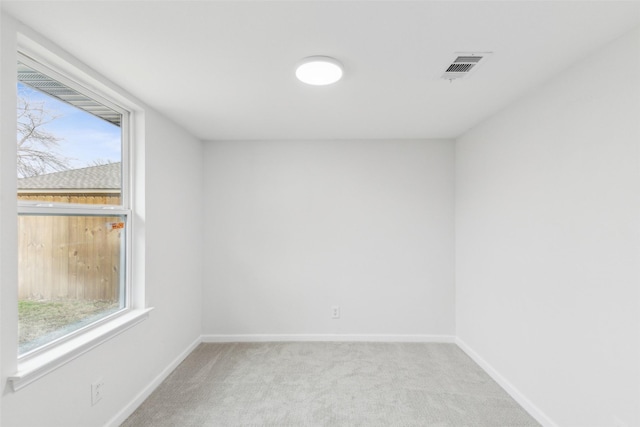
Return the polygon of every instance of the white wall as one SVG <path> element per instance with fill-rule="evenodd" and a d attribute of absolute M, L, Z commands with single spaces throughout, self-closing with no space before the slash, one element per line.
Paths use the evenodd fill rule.
<path fill-rule="evenodd" d="M 203 333 L 217 335 L 325 334 L 450 335 L 454 335 L 453 238 L 453 141 L 385 141 L 366 141 L 209 142 L 205 144 L 205 279 L 203 293 Z M 341 306 L 342 319 L 332 320 L 329 314 L 331 305 Z"/>
<path fill-rule="evenodd" d="M 561 426 L 640 426 L 640 339 L 639 274 L 640 177 L 639 170 L 640 76 L 638 31 L 633 32 L 579 63 L 456 141 L 456 226 L 457 336 L 538 407 L 541 412 Z"/>
<path fill-rule="evenodd" d="M 2 142 L 16 137 L 16 124 L 7 126 L 5 122 L 0 122 L 0 246 L 0 290 L 0 364 L 4 364 L 7 356 L 12 357 L 16 353 L 11 351 L 16 347 L 4 345 L 5 340 L 16 343 L 18 339 L 18 332 L 14 325 L 3 320 L 7 318 L 17 318 L 17 304 L 14 303 L 17 298 L 17 287 L 13 287 L 7 292 L 2 290 L 5 283 L 17 283 L 17 270 L 11 266 L 17 265 L 17 253 L 4 253 L 4 247 L 18 247 L 17 238 L 16 221 L 17 207 L 13 198 L 5 199 L 4 194 L 16 187 L 16 175 L 13 170 L 2 166 L 9 159 L 16 159 L 16 144 L 7 145 Z M 4 78 L 7 75 L 13 73 L 16 56 L 13 51 L 16 41 L 11 27 L 13 23 L 3 19 L 0 11 L 0 118 L 15 116 L 15 104 L 4 102 L 5 98 L 15 96 L 16 89 L 14 84 Z M 0 425 L 2 425 L 2 387 L 0 387 Z M 0 384 L 4 386 L 4 378 Z"/>
<path fill-rule="evenodd" d="M 135 176 L 146 181 L 145 194 L 140 195 L 139 230 L 146 229 L 146 249 L 136 264 L 145 268 L 147 306 L 156 307 L 148 319 L 17 392 L 12 392 L 6 380 L 15 370 L 16 332 L 2 333 L 2 426 L 103 426 L 122 410 L 195 341 L 201 334 L 202 235 L 202 144 L 163 116 L 140 104 L 144 108 L 145 126 L 140 131 L 146 141 L 144 148 L 138 146 L 137 153 L 143 155 Z M 2 303 L 11 308 L 11 313 L 2 312 L 2 331 L 17 331 L 15 280 L 16 269 L 15 260 L 15 179 L 4 179 L 4 170 L 15 170 L 15 156 L 5 156 L 15 145 L 15 132 L 3 135 L 1 197 L 0 223 L 2 227 Z M 2 75 L 3 86 L 15 87 L 15 33 L 11 25 L 2 25 L 2 48 L 3 68 L 6 61 L 13 64 L 14 71 Z M 15 119 L 15 94 L 2 91 L 3 127 Z M 105 394 L 102 401 L 92 407 L 90 403 L 90 384 L 99 378 L 104 378 Z M 11 105 L 13 119 L 5 116 L 5 105 Z M 8 17 L 4 24 L 13 22 Z"/>

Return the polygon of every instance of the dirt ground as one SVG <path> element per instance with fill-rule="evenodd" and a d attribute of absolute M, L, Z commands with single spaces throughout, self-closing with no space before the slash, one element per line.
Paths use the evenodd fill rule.
<path fill-rule="evenodd" d="M 96 315 L 102 312 L 111 311 L 118 307 L 118 301 L 89 301 L 67 300 L 46 301 L 24 300 L 20 300 L 18 306 L 19 328 L 19 345 L 21 346 L 55 331 L 62 329 L 66 329 L 70 326 Z"/>

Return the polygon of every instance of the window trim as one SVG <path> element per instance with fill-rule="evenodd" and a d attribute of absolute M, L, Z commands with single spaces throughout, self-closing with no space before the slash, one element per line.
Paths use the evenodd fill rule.
<path fill-rule="evenodd" d="M 8 377 L 14 392 L 19 390 L 69 362 L 147 319 L 153 308 L 133 309 L 103 324 L 97 326 L 54 347 L 39 353 L 25 360 L 18 363 L 18 372 Z"/>
<path fill-rule="evenodd" d="M 103 216 L 120 215 L 125 217 L 126 225 L 125 229 L 124 288 L 124 308 L 77 330 L 49 342 L 37 348 L 17 356 L 17 373 L 9 378 L 15 391 L 116 335 L 144 320 L 152 309 L 141 308 L 142 304 L 134 300 L 133 274 L 134 229 L 133 196 L 133 172 L 131 168 L 132 138 L 132 127 L 133 113 L 119 102 L 86 87 L 82 82 L 81 71 L 74 67 L 73 71 L 67 69 L 63 72 L 37 59 L 22 48 L 18 48 L 16 61 L 22 63 L 121 114 L 121 144 L 122 142 L 120 205 L 85 205 L 53 203 L 17 201 L 17 215 L 29 214 L 52 215 L 86 215 Z"/>

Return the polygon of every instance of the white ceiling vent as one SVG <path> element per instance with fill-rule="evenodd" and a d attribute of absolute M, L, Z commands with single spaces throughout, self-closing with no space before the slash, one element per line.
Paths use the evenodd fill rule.
<path fill-rule="evenodd" d="M 460 52 L 455 54 L 454 58 L 442 76 L 443 79 L 450 80 L 458 79 L 467 77 L 475 71 L 482 63 L 486 62 L 487 57 L 491 55 L 491 52 L 485 52 L 463 53 Z"/>

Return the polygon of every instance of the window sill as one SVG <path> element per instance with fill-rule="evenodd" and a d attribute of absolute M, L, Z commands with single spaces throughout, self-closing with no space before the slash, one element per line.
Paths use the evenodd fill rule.
<path fill-rule="evenodd" d="M 131 311 L 105 324 L 38 355 L 18 363 L 18 372 L 8 378 L 12 385 L 13 390 L 17 391 L 92 349 L 130 328 L 145 320 L 153 308 L 145 308 Z"/>

